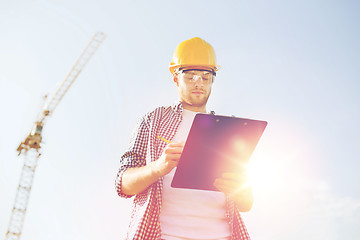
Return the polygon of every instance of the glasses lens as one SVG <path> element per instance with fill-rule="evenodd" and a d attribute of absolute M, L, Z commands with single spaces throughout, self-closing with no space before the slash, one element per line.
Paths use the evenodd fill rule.
<path fill-rule="evenodd" d="M 184 77 L 185 80 L 189 82 L 195 82 L 201 78 L 204 83 L 211 83 L 213 79 L 214 76 L 212 72 L 211 71 L 197 70 L 183 70 L 182 73 Z"/>

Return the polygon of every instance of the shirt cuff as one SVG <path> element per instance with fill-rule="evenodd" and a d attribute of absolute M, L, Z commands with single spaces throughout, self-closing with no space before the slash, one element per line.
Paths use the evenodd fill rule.
<path fill-rule="evenodd" d="M 134 196 L 135 195 L 128 195 L 124 193 L 123 194 L 122 185 L 122 177 L 124 173 L 128 168 L 127 166 L 123 166 L 121 167 L 120 167 L 119 171 L 115 180 L 115 187 L 117 192 L 120 197 L 125 198 L 130 198 Z"/>

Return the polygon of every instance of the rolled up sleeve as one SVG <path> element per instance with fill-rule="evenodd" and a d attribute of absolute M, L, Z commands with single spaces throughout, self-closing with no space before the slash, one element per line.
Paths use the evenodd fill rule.
<path fill-rule="evenodd" d="M 123 193 L 122 188 L 122 177 L 124 172 L 129 168 L 135 168 L 147 165 L 146 164 L 146 158 L 147 148 L 149 136 L 149 122 L 151 117 L 148 113 L 139 121 L 133 133 L 128 150 L 121 157 L 119 170 L 116 177 L 115 182 L 115 188 L 119 196 L 125 198 L 129 198 L 134 195 L 128 195 Z"/>

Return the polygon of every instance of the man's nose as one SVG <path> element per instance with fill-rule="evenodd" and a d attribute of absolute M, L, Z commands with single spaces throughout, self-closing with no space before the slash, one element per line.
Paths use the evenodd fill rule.
<path fill-rule="evenodd" d="M 199 83 L 203 84 L 203 81 L 202 76 L 198 75 L 195 75 L 193 78 L 194 83 Z M 200 79 L 201 79 L 201 81 L 197 81 Z"/>

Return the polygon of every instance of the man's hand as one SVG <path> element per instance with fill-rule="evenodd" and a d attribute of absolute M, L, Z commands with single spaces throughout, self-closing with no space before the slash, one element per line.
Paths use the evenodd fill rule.
<path fill-rule="evenodd" d="M 160 158 L 154 162 L 153 170 L 158 177 L 161 177 L 168 174 L 173 168 L 177 166 L 179 160 L 183 150 L 184 146 L 184 142 L 180 142 L 178 143 L 172 143 L 168 144 Z"/>
<path fill-rule="evenodd" d="M 159 177 L 163 176 L 167 174 L 177 165 L 184 147 L 184 142 L 178 143 L 172 143 L 168 144 L 160 158 L 155 161 L 151 162 L 145 166 L 133 168 L 128 168 L 123 174 L 121 184 L 122 190 L 124 194 L 130 195 L 134 195 L 138 194 L 142 192 L 152 184 L 158 181 Z"/>
<path fill-rule="evenodd" d="M 253 198 L 252 189 L 248 181 L 247 171 L 244 170 L 240 173 L 224 173 L 221 178 L 217 178 L 214 182 L 214 186 L 220 191 L 224 193 L 227 196 L 234 201 L 238 208 L 241 212 L 245 212 L 250 211 L 253 203 Z"/>

